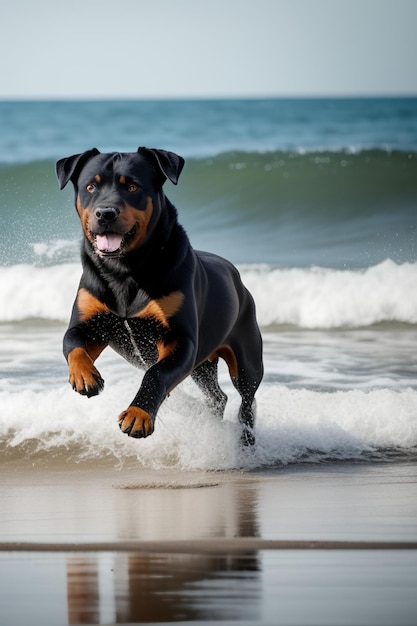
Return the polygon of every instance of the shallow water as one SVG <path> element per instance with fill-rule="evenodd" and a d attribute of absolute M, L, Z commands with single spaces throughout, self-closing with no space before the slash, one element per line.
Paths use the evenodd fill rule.
<path fill-rule="evenodd" d="M 260 467 L 270 465 L 331 460 L 370 460 L 415 458 L 417 443 L 417 424 L 415 420 L 417 405 L 415 346 L 417 336 L 414 326 L 336 330 L 331 332 L 291 329 L 264 333 L 266 375 L 257 397 L 257 447 L 246 454 L 238 448 L 239 430 L 237 419 L 239 399 L 231 384 L 225 364 L 220 369 L 220 381 L 229 398 L 224 421 L 220 422 L 209 414 L 203 397 L 191 380 L 184 381 L 164 403 L 159 412 L 154 435 L 146 440 L 130 440 L 118 430 L 117 416 L 128 404 L 139 386 L 142 374 L 110 350 L 101 356 L 97 364 L 106 381 L 105 391 L 98 397 L 90 399 L 76 395 L 66 382 L 67 372 L 60 345 L 65 325 L 24 322 L 17 325 L 1 325 L 0 336 L 3 348 L 0 358 L 0 424 L 2 464 L 24 459 L 30 462 L 66 467 L 67 463 L 103 459 L 116 466 L 136 460 L 141 467 L 204 469 L 211 470 Z"/>

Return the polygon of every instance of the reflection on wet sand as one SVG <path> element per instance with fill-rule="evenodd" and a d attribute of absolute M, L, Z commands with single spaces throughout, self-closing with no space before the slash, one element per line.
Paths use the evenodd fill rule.
<path fill-rule="evenodd" d="M 170 554 L 140 554 L 116 552 L 67 556 L 67 575 L 68 624 L 94 623 L 161 622 L 218 619 L 257 619 L 259 612 L 260 589 L 258 556 L 256 552 L 234 555 Z M 256 510 L 256 490 L 249 487 L 228 489 L 227 484 L 220 487 L 202 487 L 198 489 L 173 489 L 165 491 L 163 499 L 151 489 L 123 489 L 120 495 L 122 508 L 118 528 L 119 539 L 126 540 L 139 538 L 155 542 L 172 537 L 177 540 L 219 538 L 258 537 Z M 156 516 L 155 508 L 165 503 L 166 509 Z"/>
<path fill-rule="evenodd" d="M 195 483 L 191 485 L 184 483 L 166 483 L 169 487 L 141 484 L 137 486 L 130 484 L 115 485 L 115 508 L 118 512 L 115 524 L 115 529 L 118 539 L 149 541 L 173 540 L 177 541 L 194 539 L 213 538 L 259 537 L 259 530 L 257 516 L 258 490 L 259 484 L 237 479 L 236 482 L 219 484 L 213 483 Z"/>
<path fill-rule="evenodd" d="M 415 626 L 417 613 L 416 491 L 416 463 L 387 463 L 288 468 L 266 474 L 149 471 L 126 468 L 116 474 L 113 469 L 49 472 L 11 469 L 1 483 L 0 548 L 0 624 L 18 626 L 94 623 L 98 624 L 176 622 L 195 624 L 244 621 L 258 626 L 336 624 L 371 626 Z"/>
<path fill-rule="evenodd" d="M 68 556 L 67 561 L 68 624 L 160 622 L 218 619 L 259 619 L 260 586 L 257 555 L 227 556 L 112 554 L 100 555 Z"/>

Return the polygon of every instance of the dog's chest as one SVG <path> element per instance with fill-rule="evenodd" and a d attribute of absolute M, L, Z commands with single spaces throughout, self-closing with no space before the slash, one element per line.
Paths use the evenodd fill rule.
<path fill-rule="evenodd" d="M 157 361 L 158 357 L 157 345 L 167 336 L 169 329 L 165 327 L 153 317 L 135 318 L 123 318 L 113 313 L 106 313 L 94 317 L 88 321 L 85 328 L 87 336 L 95 342 L 104 342 L 129 361 L 140 367 L 148 367 Z"/>
<path fill-rule="evenodd" d="M 109 287 L 112 287 L 108 296 L 110 310 L 123 319 L 137 316 L 149 303 L 152 300 L 145 290 L 139 288 L 133 279 L 128 279 L 121 283 L 117 282 Z"/>
<path fill-rule="evenodd" d="M 94 342 L 101 342 L 110 346 L 128 360 L 139 366 L 150 366 L 158 360 L 158 345 L 162 343 L 166 345 L 175 338 L 172 327 L 171 320 L 182 306 L 184 297 L 181 291 L 172 292 L 157 299 L 152 299 L 145 291 L 136 289 L 136 291 L 120 290 L 118 294 L 113 293 L 104 302 L 98 299 L 84 289 L 80 289 L 78 296 L 78 306 L 84 322 L 86 335 Z"/>

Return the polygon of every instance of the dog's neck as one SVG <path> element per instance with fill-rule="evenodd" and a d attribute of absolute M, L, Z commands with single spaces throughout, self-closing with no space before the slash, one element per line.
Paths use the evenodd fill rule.
<path fill-rule="evenodd" d="M 176 209 L 166 198 L 166 206 L 149 239 L 139 248 L 133 251 L 115 258 L 99 257 L 89 241 L 85 240 L 82 256 L 82 261 L 85 268 L 92 263 L 99 272 L 105 282 L 109 286 L 120 309 L 127 309 L 141 290 L 148 293 L 151 298 L 156 298 L 166 294 L 178 287 L 172 281 L 172 277 L 178 276 L 178 268 L 192 251 L 187 235 L 182 226 L 178 223 Z M 123 285 L 122 291 L 119 285 Z"/>

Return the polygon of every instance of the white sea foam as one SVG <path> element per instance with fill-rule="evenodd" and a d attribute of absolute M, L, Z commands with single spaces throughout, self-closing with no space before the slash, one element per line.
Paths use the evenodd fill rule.
<path fill-rule="evenodd" d="M 20 321 L 33 318 L 39 318 L 50 320 L 64 321 L 68 319 L 81 275 L 81 266 L 77 264 L 69 264 L 55 265 L 51 267 L 38 267 L 23 264 L 9 267 L 0 267 L 0 322 Z"/>
<path fill-rule="evenodd" d="M 290 324 L 305 328 L 327 328 L 367 326 L 384 321 L 393 321 L 417 324 L 417 263 L 396 264 L 389 259 L 377 265 L 363 270 L 339 270 L 315 267 L 311 268 L 276 269 L 265 266 L 245 266 L 241 268 L 242 278 L 254 296 L 257 306 L 258 319 L 263 328 L 273 325 Z M 18 321 L 33 318 L 67 322 L 81 273 L 80 265 L 70 263 L 48 267 L 35 267 L 31 265 L 19 265 L 0 268 L 0 322 Z"/>
<path fill-rule="evenodd" d="M 335 460 L 354 460 L 382 458 L 393 451 L 412 452 L 417 447 L 417 391 L 409 389 L 399 392 L 391 390 L 355 391 L 324 393 L 306 390 L 293 390 L 277 385 L 262 385 L 258 395 L 257 443 L 254 449 L 242 451 L 238 443 L 240 429 L 237 420 L 238 398 L 233 395 L 227 408 L 225 421 L 220 422 L 208 413 L 203 399 L 186 383 L 176 390 L 160 409 L 154 434 L 145 440 L 130 439 L 119 430 L 116 416 L 131 401 L 132 381 L 120 380 L 112 385 L 111 392 L 89 400 L 75 394 L 68 386 L 37 392 L 32 390 L 0 392 L 0 434 L 2 455 L 28 458 L 36 452 L 67 461 L 97 460 L 107 458 L 117 464 L 134 461 L 139 466 L 156 469 L 167 468 L 218 470 L 246 468 L 303 462 L 315 462 Z"/>
<path fill-rule="evenodd" d="M 339 270 L 315 267 L 306 269 L 302 268 L 285 269 L 255 268 L 246 267 L 242 273 L 244 281 L 254 296 L 261 325 L 292 324 L 305 328 L 329 328 L 366 326 L 385 321 L 417 323 L 417 263 L 397 264 L 388 259 L 378 265 L 362 270 Z"/>

